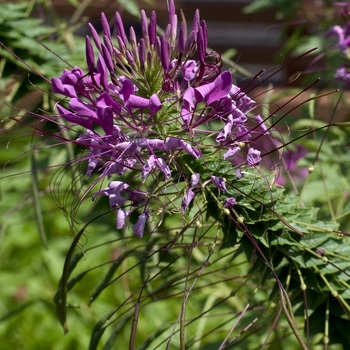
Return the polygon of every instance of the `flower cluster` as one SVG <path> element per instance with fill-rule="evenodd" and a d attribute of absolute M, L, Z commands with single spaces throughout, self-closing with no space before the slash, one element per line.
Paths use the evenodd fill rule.
<path fill-rule="evenodd" d="M 167 205 L 181 213 L 185 213 L 198 192 L 207 186 L 215 186 L 221 195 L 226 193 L 225 178 L 214 173 L 197 172 L 193 164 L 197 163 L 204 169 L 209 156 L 232 166 L 238 178 L 242 176 L 241 168 L 258 166 L 261 160 L 262 152 L 256 141 L 259 137 L 272 138 L 260 115 L 250 115 L 256 103 L 233 83 L 232 73 L 228 70 L 223 71 L 221 57 L 215 52 L 207 52 L 208 31 L 205 21 L 200 20 L 199 10 L 195 13 L 191 31 L 183 21 L 179 26 L 174 1 L 170 1 L 168 10 L 169 22 L 163 35 L 157 35 L 156 14 L 153 10 L 149 20 L 143 10 L 141 14 L 142 38 L 138 40 L 132 27 L 127 38 L 120 14 L 116 12 L 113 36 L 105 15 L 101 16 L 103 32 L 102 40 L 92 25 L 90 27 L 92 40 L 86 36 L 86 47 L 87 73 L 78 67 L 64 71 L 60 77 L 52 79 L 52 91 L 66 97 L 68 106 L 57 105 L 58 114 L 72 127 L 76 125 L 85 129 L 75 142 L 89 149 L 86 175 L 98 174 L 101 183 L 106 178 L 111 182 L 93 195 L 93 199 L 100 195 L 108 196 L 111 208 L 116 209 L 117 229 L 123 228 L 132 212 L 138 211 L 138 219 L 132 230 L 138 237 L 143 235 L 147 219 L 163 210 Z M 236 203 L 234 198 L 222 198 L 222 207 L 228 208 Z M 169 200 L 170 191 L 179 201 Z M 167 199 L 161 204 L 161 196 Z"/>

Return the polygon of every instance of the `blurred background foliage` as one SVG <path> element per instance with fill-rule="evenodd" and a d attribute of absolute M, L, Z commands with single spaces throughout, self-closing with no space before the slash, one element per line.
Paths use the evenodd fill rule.
<path fill-rule="evenodd" d="M 149 240 L 125 238 L 114 230 L 114 213 L 109 213 L 107 200 L 98 202 L 90 219 L 100 214 L 83 232 L 75 253 L 68 295 L 67 322 L 69 332 L 64 336 L 59 320 L 61 316 L 59 283 L 65 259 L 73 238 L 70 223 L 60 205 L 68 204 L 75 205 L 75 189 L 70 182 L 80 172 L 68 163 L 80 153 L 68 143 L 57 146 L 62 140 L 45 137 L 60 131 L 56 125 L 39 121 L 35 114 L 52 113 L 55 100 L 50 94 L 50 86 L 45 79 L 60 75 L 65 67 L 78 65 L 84 69 L 85 55 L 84 40 L 74 33 L 89 19 L 80 16 L 89 2 L 69 1 L 76 11 L 68 18 L 59 17 L 50 1 L 33 0 L 29 2 L 0 2 L 0 72 L 1 120 L 0 243 L 0 331 L 1 349 L 128 349 L 135 306 L 142 301 L 135 349 L 164 349 L 184 299 L 183 289 L 194 282 L 199 271 L 205 266 L 205 272 L 191 291 L 186 313 L 187 348 L 207 350 L 221 349 L 261 349 L 271 332 L 265 348 L 292 350 L 300 348 L 283 316 L 277 327 L 272 327 L 279 316 L 278 297 L 273 289 L 275 281 L 267 279 L 262 289 L 259 272 L 251 269 L 257 257 L 253 253 L 249 260 L 235 246 L 220 250 L 216 247 L 217 227 L 209 221 L 200 245 L 193 247 L 194 228 L 186 232 L 183 241 L 174 241 L 165 254 L 162 250 L 171 234 L 181 230 L 176 216 L 168 219 L 162 233 Z M 319 218 L 349 233 L 350 194 L 348 140 L 349 125 L 339 125 L 313 133 L 297 142 L 308 151 L 297 163 L 306 169 L 314 164 L 314 171 L 305 179 L 286 184 L 286 192 L 292 195 L 296 191 L 301 194 L 300 201 L 305 207 L 319 207 Z M 300 2 L 258 0 L 246 8 L 246 13 L 277 5 L 277 16 L 291 24 L 285 34 L 288 40 L 283 50 L 297 55 L 317 44 L 325 67 L 323 71 L 327 77 L 323 86 L 332 89 L 332 72 L 341 61 L 340 57 L 323 49 L 328 43 L 323 36 L 324 32 L 341 17 L 327 10 L 321 18 L 310 12 L 304 12 L 302 26 L 300 22 Z M 298 112 L 298 120 L 293 110 L 286 120 L 291 132 L 283 134 L 283 141 L 287 142 L 328 123 L 317 119 L 316 110 L 321 100 L 315 100 Z M 330 303 L 339 315 L 332 327 L 342 330 L 341 319 L 347 320 L 332 299 L 326 298 L 312 318 L 322 317 Z M 311 334 L 312 349 L 323 349 L 325 325 L 317 323 Z M 73 221 L 79 231 L 90 214 L 91 203 L 87 201 L 82 203 Z M 298 326 L 303 327 L 304 318 L 300 289 L 295 307 Z M 138 2 L 126 1 L 119 3 L 131 14 L 138 15 Z M 263 102 L 267 111 L 278 102 L 267 96 Z M 180 349 L 179 336 L 177 332 L 169 349 Z M 288 280 L 292 273 L 282 263 L 279 270 Z M 140 283 L 146 279 L 147 297 L 141 297 Z M 345 349 L 344 344 L 331 344 L 328 349 Z M 336 114 L 336 97 L 329 107 Z M 328 250 L 339 249 L 328 242 Z M 229 333 L 230 338 L 223 347 L 223 340 Z M 322 4 L 330 9 L 331 1 Z M 240 326 L 233 330 L 236 320 Z"/>

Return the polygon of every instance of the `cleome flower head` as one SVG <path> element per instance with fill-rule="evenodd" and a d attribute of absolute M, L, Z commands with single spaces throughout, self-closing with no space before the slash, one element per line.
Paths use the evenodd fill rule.
<path fill-rule="evenodd" d="M 232 72 L 223 69 L 220 55 L 207 49 L 208 33 L 205 21 L 200 20 L 199 10 L 195 12 L 191 30 L 183 22 L 179 24 L 175 10 L 174 1 L 170 1 L 168 9 L 169 22 L 163 34 L 157 35 L 157 24 L 155 11 L 148 20 L 145 13 L 141 11 L 142 37 L 138 40 L 132 26 L 127 36 L 119 12 L 115 16 L 115 26 L 113 35 L 105 15 L 101 15 L 103 32 L 101 38 L 91 24 L 91 38 L 86 36 L 86 58 L 88 69 L 85 73 L 79 66 L 65 71 L 60 77 L 52 79 L 52 91 L 66 97 L 65 104 L 57 104 L 58 115 L 73 127 L 80 126 L 83 130 L 75 142 L 88 149 L 86 176 L 97 174 L 101 184 L 106 179 L 110 181 L 109 186 L 96 192 L 93 197 L 108 196 L 112 208 L 117 210 L 117 229 L 123 228 L 132 212 L 137 210 L 138 218 L 133 228 L 134 233 L 141 237 L 149 219 L 171 206 L 171 210 L 186 213 L 198 193 L 207 185 L 219 191 L 221 197 L 227 192 L 225 182 L 221 175 L 209 171 L 199 175 L 195 168 L 204 169 L 209 156 L 227 164 L 241 178 L 241 168 L 258 166 L 261 159 L 257 137 L 271 138 L 262 118 L 251 114 L 256 103 L 233 83 Z M 169 192 L 175 193 L 175 200 L 169 200 Z M 222 197 L 222 205 L 229 206 Z"/>

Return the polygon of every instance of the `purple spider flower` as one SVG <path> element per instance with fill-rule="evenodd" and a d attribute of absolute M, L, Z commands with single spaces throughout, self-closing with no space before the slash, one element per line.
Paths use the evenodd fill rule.
<path fill-rule="evenodd" d="M 69 107 L 56 104 L 59 117 L 69 123 L 69 128 L 78 127 L 80 136 L 74 141 L 86 149 L 87 175 L 91 177 L 98 176 L 97 181 L 110 180 L 109 185 L 94 194 L 93 199 L 100 195 L 108 196 L 111 208 L 116 210 L 116 228 L 124 228 L 131 213 L 137 208 L 141 213 L 132 230 L 137 236 L 142 237 L 147 219 L 151 214 L 155 219 L 160 207 L 166 208 L 180 202 L 169 200 L 175 193 L 182 193 L 181 212 L 186 211 L 196 195 L 205 191 L 205 186 L 214 186 L 218 188 L 225 206 L 234 205 L 233 198 L 225 200 L 226 186 L 224 178 L 210 174 L 206 170 L 199 174 L 196 169 L 206 169 L 207 158 L 220 159 L 234 170 L 238 178 L 242 177 L 241 168 L 254 167 L 261 162 L 261 151 L 251 147 L 258 137 L 272 138 L 259 114 L 253 118 L 250 114 L 257 104 L 234 84 L 231 71 L 222 69 L 221 55 L 207 50 L 208 32 L 205 21 L 201 21 L 199 11 L 195 12 L 191 29 L 188 34 L 186 22 L 178 22 L 174 1 L 170 0 L 168 6 L 169 23 L 164 33 L 158 37 L 156 15 L 153 10 L 148 21 L 145 11 L 141 10 L 141 21 L 142 37 L 138 40 L 132 27 L 127 38 L 120 13 L 115 14 L 115 39 L 109 27 L 109 20 L 101 13 L 102 39 L 90 23 L 91 38 L 86 37 L 86 60 L 88 68 L 86 72 L 78 67 L 64 71 L 60 77 L 52 79 L 52 92 L 63 95 Z M 245 165 L 242 154 L 244 146 L 249 148 Z M 177 182 L 185 183 L 184 192 L 178 191 Z"/>

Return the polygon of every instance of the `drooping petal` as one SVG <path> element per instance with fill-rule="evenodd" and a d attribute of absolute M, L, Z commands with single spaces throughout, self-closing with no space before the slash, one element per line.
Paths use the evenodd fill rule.
<path fill-rule="evenodd" d="M 56 105 L 56 107 L 58 111 L 62 118 L 69 122 L 77 124 L 87 129 L 91 130 L 93 129 L 93 125 L 92 121 L 82 117 L 78 116 L 70 111 L 59 105 Z"/>
<path fill-rule="evenodd" d="M 261 151 L 257 150 L 253 148 L 250 148 L 247 155 L 247 164 L 250 166 L 255 166 L 259 165 L 259 164 L 261 160 Z"/>
<path fill-rule="evenodd" d="M 63 84 L 62 80 L 58 78 L 54 77 L 51 81 L 52 86 L 52 90 L 54 93 L 58 93 L 68 97 L 77 97 L 76 92 L 74 86 L 66 84 Z"/>
<path fill-rule="evenodd" d="M 227 119 L 227 122 L 223 129 L 216 138 L 217 143 L 218 142 L 222 142 L 226 140 L 228 138 L 232 131 L 233 125 L 233 118 L 232 114 L 230 114 Z"/>
<path fill-rule="evenodd" d="M 116 217 L 116 229 L 121 229 L 125 226 L 125 222 L 127 217 L 130 213 L 130 211 L 128 211 L 122 208 L 121 208 L 117 210 Z"/>
<path fill-rule="evenodd" d="M 143 236 L 146 223 L 147 220 L 149 216 L 149 212 L 147 211 L 145 211 L 145 212 L 140 215 L 139 215 L 137 223 L 134 225 L 133 225 L 132 229 L 135 235 L 139 237 L 140 238 L 144 237 Z"/>
<path fill-rule="evenodd" d="M 182 212 L 185 212 L 192 201 L 195 195 L 191 188 L 186 191 L 186 193 L 184 197 L 183 197 L 181 206 Z"/>
<path fill-rule="evenodd" d="M 149 102 L 150 114 L 152 116 L 156 113 L 162 108 L 162 104 L 157 95 L 155 94 L 153 94 L 150 98 Z"/>
<path fill-rule="evenodd" d="M 216 187 L 222 191 L 224 194 L 227 191 L 225 182 L 226 182 L 224 178 L 215 176 L 211 176 L 212 181 Z"/>
<path fill-rule="evenodd" d="M 192 174 L 191 177 L 191 188 L 192 188 L 198 184 L 200 180 L 200 174 L 196 173 L 194 174 Z"/>
<path fill-rule="evenodd" d="M 236 199 L 233 197 L 229 197 L 231 198 L 225 198 L 224 203 L 224 208 L 230 208 L 237 204 Z"/>
<path fill-rule="evenodd" d="M 230 158 L 234 156 L 240 149 L 241 148 L 237 146 L 233 146 L 235 147 L 231 148 L 223 155 L 224 159 Z"/>

